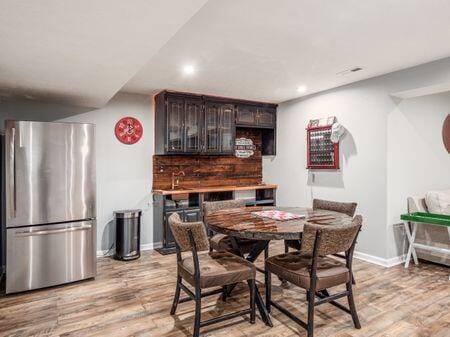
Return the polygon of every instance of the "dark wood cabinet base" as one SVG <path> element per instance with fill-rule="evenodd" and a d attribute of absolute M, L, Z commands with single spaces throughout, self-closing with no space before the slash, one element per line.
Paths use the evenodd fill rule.
<path fill-rule="evenodd" d="M 173 254 L 177 251 L 176 250 L 175 246 L 171 247 L 166 247 L 156 248 L 155 250 L 162 255 L 166 255 Z"/>
<path fill-rule="evenodd" d="M 155 191 L 153 195 L 154 205 L 153 204 L 154 229 L 156 230 L 155 237 L 162 237 L 163 247 L 154 249 L 163 255 L 172 254 L 176 252 L 174 239 L 170 230 L 167 219 L 172 213 L 178 213 L 183 222 L 194 222 L 203 220 L 202 204 L 206 201 L 214 201 L 238 199 L 243 199 L 236 195 L 237 191 L 255 190 L 255 199 L 247 201 L 247 206 L 253 206 L 257 205 L 264 206 L 276 206 L 276 185 L 266 185 L 264 188 L 260 185 L 238 190 L 230 190 L 225 186 L 223 187 L 224 191 L 217 190 L 213 192 L 212 191 L 200 192 L 186 192 L 180 195 L 179 193 L 169 194 L 159 191 Z"/>

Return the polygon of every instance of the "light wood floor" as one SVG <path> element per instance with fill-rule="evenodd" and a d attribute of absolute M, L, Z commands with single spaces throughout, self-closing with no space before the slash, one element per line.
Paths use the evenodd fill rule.
<path fill-rule="evenodd" d="M 126 263 L 106 258 L 99 259 L 98 277 L 94 280 L 17 295 L 0 297 L 0 336 L 155 336 L 182 337 L 191 335 L 193 319 L 193 302 L 180 304 L 176 316 L 170 316 L 169 311 L 174 290 L 176 267 L 175 256 L 162 256 L 155 252 L 143 252 L 143 256 L 138 260 Z M 362 325 L 362 330 L 354 330 L 350 316 L 327 304 L 317 307 L 316 314 L 315 335 L 343 337 L 358 336 L 408 337 L 421 336 L 450 337 L 450 295 L 449 268 L 423 263 L 418 267 L 412 266 L 407 271 L 401 266 L 386 269 L 355 259 L 356 301 Z M 276 336 L 280 337 L 295 336 L 306 336 L 305 331 L 289 320 L 274 308 L 273 313 L 274 328 L 266 327 L 259 319 L 254 326 L 242 318 L 201 329 L 202 336 Z M 206 318 L 248 306 L 247 288 L 242 284 L 236 288 L 231 299 L 224 303 L 217 296 L 205 300 L 203 312 Z M 288 290 L 281 288 L 278 281 L 274 280 L 274 298 L 281 300 L 294 312 L 305 317 L 305 293 L 291 285 Z M 263 292 L 262 275 L 259 275 L 260 287 Z M 281 248 L 278 244 L 272 253 L 279 252 Z"/>

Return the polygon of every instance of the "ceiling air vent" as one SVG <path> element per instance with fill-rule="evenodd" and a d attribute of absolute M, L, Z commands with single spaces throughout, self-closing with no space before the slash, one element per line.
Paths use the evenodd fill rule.
<path fill-rule="evenodd" d="M 362 70 L 362 68 L 360 67 L 354 67 L 356 68 L 347 69 L 339 72 L 335 75 L 342 76 L 347 75 L 351 73 L 357 72 Z"/>

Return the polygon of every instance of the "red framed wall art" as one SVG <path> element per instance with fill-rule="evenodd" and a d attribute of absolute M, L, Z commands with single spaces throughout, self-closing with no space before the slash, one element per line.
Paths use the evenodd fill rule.
<path fill-rule="evenodd" d="M 307 169 L 339 169 L 339 143 L 334 143 L 331 141 L 332 125 L 328 125 L 324 126 L 309 126 L 307 129 Z"/>

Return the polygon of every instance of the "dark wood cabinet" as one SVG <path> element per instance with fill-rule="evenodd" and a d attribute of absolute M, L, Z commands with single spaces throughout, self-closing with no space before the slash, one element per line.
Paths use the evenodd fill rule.
<path fill-rule="evenodd" d="M 237 125 L 246 126 L 256 126 L 257 124 L 257 108 L 256 106 L 244 105 L 237 105 L 236 112 L 236 123 Z"/>
<path fill-rule="evenodd" d="M 187 152 L 192 152 L 196 153 L 201 151 L 201 147 L 202 125 L 201 121 L 202 119 L 202 100 L 196 100 L 186 99 L 185 103 L 184 120 L 184 144 L 185 142 L 184 151 Z"/>
<path fill-rule="evenodd" d="M 261 128 L 265 127 L 274 128 L 276 125 L 276 109 L 269 107 L 261 107 L 245 105 L 238 105 L 236 109 L 236 126 Z"/>
<path fill-rule="evenodd" d="M 262 155 L 275 155 L 276 105 L 272 104 L 244 101 L 218 97 L 164 91 L 155 96 L 155 154 L 196 154 L 219 155 L 230 155 L 234 153 L 235 143 L 236 127 L 253 128 L 261 129 L 263 141 Z"/>
<path fill-rule="evenodd" d="M 276 110 L 272 108 L 258 108 L 257 111 L 257 126 L 262 127 L 267 127 L 274 128 L 276 124 Z"/>
<path fill-rule="evenodd" d="M 167 143 L 166 141 L 167 148 L 167 152 L 172 153 L 177 153 L 183 151 L 184 147 L 184 116 L 185 104 L 184 100 L 179 98 L 173 97 L 169 97 L 167 101 Z"/>
<path fill-rule="evenodd" d="M 171 247 L 175 246 L 175 241 L 171 230 L 168 224 L 168 219 L 172 214 L 177 213 L 183 221 L 183 211 L 173 211 L 171 212 L 165 212 L 163 217 L 164 221 L 163 230 L 163 246 L 166 247 Z"/>
<path fill-rule="evenodd" d="M 218 102 L 211 102 L 207 101 L 205 104 L 205 137 L 204 142 L 205 146 L 204 153 L 223 154 L 231 154 L 234 152 L 235 134 L 235 122 L 234 105 Z"/>
<path fill-rule="evenodd" d="M 168 224 L 168 219 L 173 213 L 177 213 L 180 217 L 183 222 L 194 222 L 201 221 L 202 217 L 201 209 L 185 209 L 187 210 L 168 211 L 164 212 L 163 219 L 163 246 L 167 248 L 175 248 L 175 241 L 171 230 Z"/>
<path fill-rule="evenodd" d="M 205 107 L 204 122 L 204 149 L 203 149 L 205 153 L 220 153 L 219 136 L 219 117 L 220 105 L 212 103 L 206 103 Z"/>
<path fill-rule="evenodd" d="M 164 254 L 175 252 L 175 241 L 168 223 L 168 219 L 172 214 L 177 213 L 183 222 L 194 222 L 202 220 L 202 212 L 200 206 L 201 205 L 200 196 L 198 193 L 192 193 L 182 199 L 175 199 L 178 201 L 174 203 L 174 198 L 170 195 L 153 194 L 153 216 L 154 240 L 157 242 L 162 242 L 162 248 L 157 250 Z"/>
<path fill-rule="evenodd" d="M 187 222 L 194 222 L 201 221 L 202 214 L 201 213 L 200 209 L 195 209 L 197 210 L 188 210 L 184 211 L 184 221 Z"/>
<path fill-rule="evenodd" d="M 224 154 L 233 154 L 235 145 L 235 110 L 233 104 L 222 104 L 219 111 L 219 134 L 220 152 Z"/>

